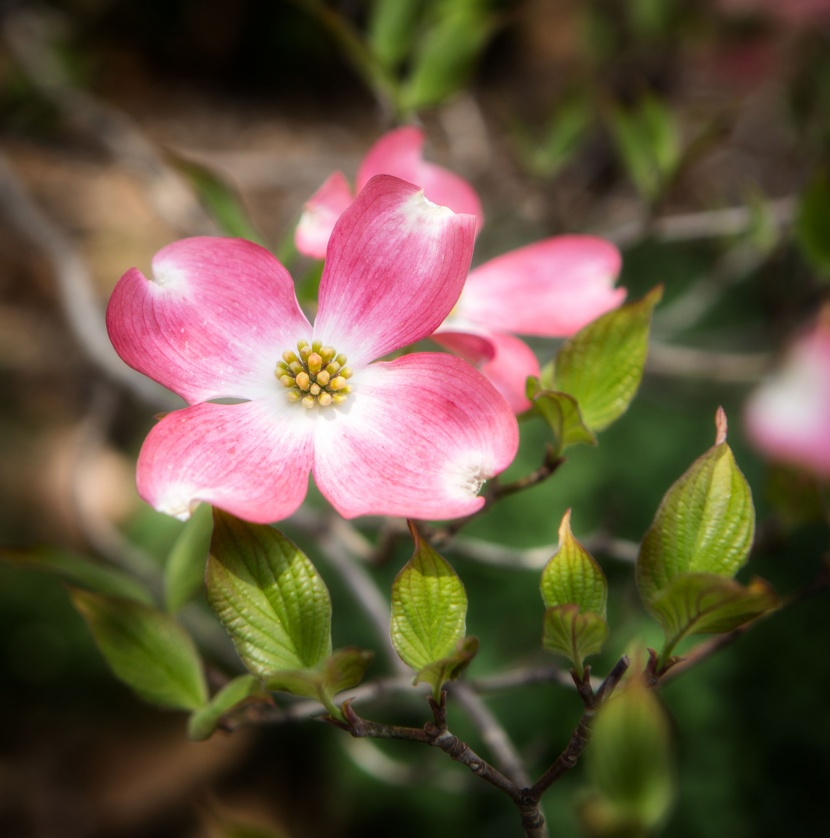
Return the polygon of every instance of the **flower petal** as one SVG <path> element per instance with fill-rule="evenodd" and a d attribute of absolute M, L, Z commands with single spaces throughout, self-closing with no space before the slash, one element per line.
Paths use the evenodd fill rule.
<path fill-rule="evenodd" d="M 796 342 L 779 371 L 759 386 L 751 396 L 747 404 L 745 418 L 748 436 L 757 448 L 773 460 L 798 465 L 814 473 L 830 477 L 830 317 L 828 323 L 820 326 Z"/>
<path fill-rule="evenodd" d="M 515 413 L 521 413 L 532 407 L 526 393 L 526 381 L 529 376 L 539 377 L 540 365 L 534 352 L 525 342 L 514 336 L 498 332 L 472 331 L 446 331 L 442 329 L 432 335 L 431 339 L 474 364 L 479 370 L 503 396 Z M 482 341 L 490 347 L 487 354 L 481 352 Z"/>
<path fill-rule="evenodd" d="M 484 219 L 480 201 L 476 192 L 467 181 L 445 168 L 424 161 L 422 155 L 425 135 L 422 130 L 413 126 L 404 126 L 387 133 L 374 144 L 363 160 L 357 175 L 357 188 L 359 192 L 374 175 L 382 174 L 393 175 L 423 188 L 426 198 L 436 204 L 448 207 L 457 213 L 476 215 L 478 231 L 483 225 Z"/>
<path fill-rule="evenodd" d="M 477 495 L 482 483 L 510 465 L 519 444 L 516 420 L 506 402 L 478 372 L 461 359 L 445 353 L 418 353 L 371 365 L 354 375 L 352 396 L 338 415 L 321 413 L 316 430 L 314 476 L 320 490 L 345 518 L 374 513 L 424 519 L 446 519 L 473 513 L 485 502 Z"/>
<path fill-rule="evenodd" d="M 150 432 L 140 452 L 137 468 L 138 493 L 158 511 L 186 519 L 197 502 L 206 501 L 248 521 L 266 523 L 287 517 L 297 509 L 304 499 L 313 455 L 312 441 L 316 417 L 302 408 L 272 397 L 235 405 L 201 404 L 168 414 Z"/>
<path fill-rule="evenodd" d="M 314 331 L 315 336 L 348 356 L 350 366 L 356 369 L 383 355 L 431 334 L 455 305 L 466 277 L 474 244 L 474 218 L 429 203 L 418 188 L 391 176 L 377 176 L 371 180 L 336 224 L 330 243 L 320 287 L 318 315 Z"/>
<path fill-rule="evenodd" d="M 177 393 L 191 403 L 219 397 L 255 398 L 275 390 L 274 367 L 284 349 L 294 349 L 297 340 L 311 335 L 311 327 L 296 301 L 291 277 L 274 256 L 261 247 L 245 240 L 213 237 L 195 237 L 176 242 L 160 250 L 153 259 L 153 280 L 149 280 L 135 267 L 126 272 L 115 287 L 107 308 L 107 327 L 111 341 L 121 358 L 129 365 Z"/>
<path fill-rule="evenodd" d="M 305 204 L 295 232 L 295 245 L 300 253 L 318 259 L 325 259 L 327 246 L 336 221 L 353 200 L 352 189 L 342 172 L 334 172 Z"/>
<path fill-rule="evenodd" d="M 573 235 L 550 238 L 515 250 L 489 261 L 471 272 L 457 307 L 458 316 L 500 331 L 549 337 L 569 336 L 602 314 L 621 304 L 627 292 L 612 287 L 621 267 L 621 258 L 616 246 L 598 237 Z"/>

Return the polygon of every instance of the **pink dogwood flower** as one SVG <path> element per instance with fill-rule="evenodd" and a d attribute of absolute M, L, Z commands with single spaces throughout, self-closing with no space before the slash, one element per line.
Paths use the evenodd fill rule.
<path fill-rule="evenodd" d="M 412 126 L 404 126 L 387 133 L 374 144 L 364 158 L 358 170 L 354 192 L 345 176 L 339 171 L 333 173 L 306 203 L 295 233 L 295 244 L 300 253 L 318 259 L 325 258 L 328 241 L 337 220 L 372 177 L 379 174 L 392 175 L 421 187 L 431 202 L 448 207 L 457 213 L 475 215 L 479 229 L 484 221 L 480 201 L 475 191 L 468 182 L 446 169 L 423 160 L 422 153 L 425 137 L 422 131 Z"/>
<path fill-rule="evenodd" d="M 830 477 L 830 307 L 823 312 L 818 324 L 794 342 L 779 369 L 752 393 L 746 405 L 745 422 L 749 440 L 763 453 L 772 460 L 797 466 L 824 477 Z"/>
<path fill-rule="evenodd" d="M 435 341 L 475 364 L 502 394 L 517 414 L 529 408 L 525 385 L 528 376 L 539 376 L 540 366 L 534 351 L 515 334 L 554 338 L 569 337 L 592 320 L 623 303 L 626 291 L 613 287 L 622 265 L 619 250 L 607 241 L 593 236 L 562 236 L 543 240 L 497 257 L 472 271 L 454 311 L 432 337 Z M 422 186 L 428 199 L 462 212 L 476 213 L 480 230 L 483 220 L 479 200 L 471 185 L 445 169 L 421 160 L 424 133 L 415 127 L 403 127 L 385 134 L 370 150 L 360 165 L 357 180 L 358 190 L 373 174 L 391 174 Z M 296 231 L 295 241 L 299 251 L 315 258 L 323 258 L 328 237 L 337 218 L 354 198 L 345 176 L 336 171 L 307 202 Z"/>
<path fill-rule="evenodd" d="M 166 415 L 149 433 L 138 458 L 137 482 L 140 495 L 157 509 L 185 519 L 198 501 L 206 501 L 249 521 L 264 523 L 287 517 L 303 503 L 311 471 L 321 492 L 344 517 L 381 513 L 427 519 L 459 517 L 481 508 L 480 485 L 512 462 L 519 441 L 516 420 L 508 405 L 481 374 L 460 358 L 439 352 L 408 354 L 391 361 L 372 361 L 431 334 L 453 307 L 464 283 L 473 249 L 475 219 L 429 203 L 418 188 L 390 176 L 374 177 L 334 226 L 321 283 L 317 316 L 313 327 L 299 307 L 289 273 L 267 250 L 245 240 L 203 237 L 186 239 L 163 248 L 154 258 L 152 280 L 134 268 L 126 272 L 115 288 L 107 310 L 107 328 L 118 354 L 131 366 L 182 396 L 191 405 Z"/>

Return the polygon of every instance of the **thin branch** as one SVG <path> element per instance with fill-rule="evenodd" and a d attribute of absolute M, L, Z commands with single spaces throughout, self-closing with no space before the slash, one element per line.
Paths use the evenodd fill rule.
<path fill-rule="evenodd" d="M 477 729 L 482 740 L 494 756 L 502 772 L 516 784 L 522 787 L 530 786 L 530 776 L 518 751 L 501 723 L 471 686 L 462 680 L 448 685 L 450 694 L 466 712 Z"/>
<path fill-rule="evenodd" d="M 345 547 L 344 539 L 338 535 L 341 529 L 339 517 L 331 515 L 326 526 L 318 529 L 319 544 L 332 567 L 339 573 L 363 608 L 374 628 L 376 635 L 383 645 L 384 651 L 394 670 L 398 672 L 410 672 L 399 658 L 392 645 L 389 630 L 389 605 L 364 566 L 353 558 Z"/>
<path fill-rule="evenodd" d="M 74 337 L 90 361 L 110 378 L 128 389 L 134 394 L 157 408 L 170 409 L 181 404 L 181 400 L 159 385 L 127 366 L 118 356 L 112 346 L 107 335 L 102 307 L 93 289 L 94 285 L 86 266 L 63 233 L 38 208 L 3 156 L 0 155 L 0 215 L 5 216 L 11 226 L 38 248 L 49 260 L 58 289 L 64 317 Z"/>
<path fill-rule="evenodd" d="M 682 377 L 723 383 L 751 384 L 759 381 L 768 368 L 771 356 L 766 352 L 752 353 L 739 353 L 721 352 L 685 346 L 670 345 L 656 340 L 651 342 L 645 369 L 648 373 L 676 377 Z"/>
<path fill-rule="evenodd" d="M 629 659 L 624 655 L 617 663 L 602 683 L 591 701 L 583 688 L 580 692 L 586 705 L 584 712 L 565 749 L 529 791 L 529 796 L 538 800 L 547 789 L 564 774 L 574 767 L 588 743 L 588 738 L 596 711 L 611 695 L 630 665 Z"/>
<path fill-rule="evenodd" d="M 669 216 L 652 220 L 645 218 L 634 220 L 602 233 L 604 237 L 621 247 L 629 247 L 648 237 L 667 243 L 721 238 L 739 235 L 748 231 L 756 224 L 759 210 L 757 206 L 744 206 L 735 207 Z M 792 195 L 765 202 L 761 209 L 775 228 L 787 227 L 792 221 L 796 206 L 796 199 Z"/>
<path fill-rule="evenodd" d="M 50 42 L 49 21 L 44 15 L 31 10 L 18 10 L 6 16 L 2 29 L 3 39 L 14 57 L 40 95 L 52 104 L 71 127 L 106 151 L 110 158 L 137 175 L 144 184 L 151 202 L 158 215 L 181 235 L 215 234 L 219 231 L 181 176 L 165 162 L 154 146 L 125 114 L 75 86 L 56 56 L 56 51 Z"/>

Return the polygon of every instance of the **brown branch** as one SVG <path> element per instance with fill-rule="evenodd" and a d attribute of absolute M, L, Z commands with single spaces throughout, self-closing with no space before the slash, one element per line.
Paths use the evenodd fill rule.
<path fill-rule="evenodd" d="M 595 695 L 588 685 L 586 690 L 588 674 L 586 670 L 586 680 L 582 682 L 574 676 L 578 690 L 585 705 L 584 712 L 566 747 L 553 763 L 528 792 L 528 796 L 538 801 L 550 785 L 575 766 L 581 754 L 587 745 L 591 726 L 597 710 L 611 695 L 630 665 L 629 659 L 624 655 L 617 663 L 600 686 Z"/>

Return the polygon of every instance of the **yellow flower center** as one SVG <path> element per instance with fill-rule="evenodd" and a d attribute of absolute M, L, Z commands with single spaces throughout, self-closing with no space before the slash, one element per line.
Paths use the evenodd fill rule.
<path fill-rule="evenodd" d="M 301 339 L 297 344 L 297 352 L 286 350 L 282 355 L 282 360 L 277 363 L 274 375 L 287 390 L 287 397 L 290 402 L 298 402 L 309 410 L 317 405 L 324 407 L 341 404 L 346 401 L 351 389 L 347 382 L 352 375 L 352 370 L 346 365 L 347 361 L 346 356 L 329 346 L 323 346 L 321 341 L 316 340 L 311 343 Z"/>

